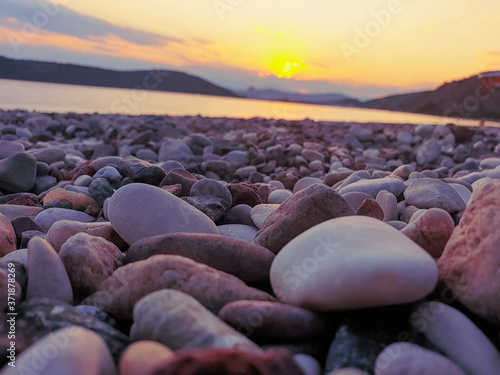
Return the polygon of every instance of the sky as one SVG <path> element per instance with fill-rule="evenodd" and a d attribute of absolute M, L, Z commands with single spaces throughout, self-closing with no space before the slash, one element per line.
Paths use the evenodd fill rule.
<path fill-rule="evenodd" d="M 363 99 L 399 93 L 433 89 L 445 82 L 469 77 L 483 71 L 500 70 L 500 1 L 492 0 L 275 0 L 0 0 L 0 55 L 12 58 L 74 63 L 120 70 L 167 69 L 182 71 L 199 76 L 232 90 L 243 90 L 251 86 L 259 89 L 268 88 L 307 93 L 323 93 L 336 92 Z"/>

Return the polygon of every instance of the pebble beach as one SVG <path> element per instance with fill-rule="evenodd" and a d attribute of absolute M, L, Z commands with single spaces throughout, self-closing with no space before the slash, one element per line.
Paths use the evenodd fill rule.
<path fill-rule="evenodd" d="M 249 119 L 105 114 L 44 113 L 13 110 L 0 112 L 0 272 L 1 296 L 0 375 L 28 374 L 47 375 L 500 375 L 500 128 L 368 123 L 341 123 L 253 118 Z"/>

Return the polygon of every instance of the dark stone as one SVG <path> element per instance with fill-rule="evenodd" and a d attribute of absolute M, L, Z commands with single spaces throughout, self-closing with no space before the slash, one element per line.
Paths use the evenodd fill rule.
<path fill-rule="evenodd" d="M 450 123 L 449 123 L 445 126 L 450 129 L 454 136 L 457 144 L 462 143 L 468 143 L 471 141 L 474 134 L 474 131 L 466 127 L 462 126 L 458 126 L 454 124 Z"/>
<path fill-rule="evenodd" d="M 265 339 L 267 340 L 284 341 L 288 339 L 302 339 L 321 334 L 328 326 L 328 321 L 322 314 L 298 307 L 281 303 L 265 301 L 236 301 L 228 304 L 221 309 L 218 315 L 225 322 L 246 336 L 257 341 Z"/>
<path fill-rule="evenodd" d="M 0 197 L 0 204 L 19 204 L 15 202 L 19 202 L 24 201 L 24 202 L 29 201 L 34 202 L 32 203 L 37 204 L 39 203 L 37 195 L 32 193 L 13 193 L 15 194 L 11 194 L 5 195 Z"/>
<path fill-rule="evenodd" d="M 198 181 L 196 177 L 191 173 L 183 169 L 173 169 L 165 175 L 159 186 L 162 187 L 168 185 L 173 185 L 178 184 L 182 185 L 181 196 L 190 196 L 190 191 L 193 185 Z"/>
<path fill-rule="evenodd" d="M 157 166 L 132 156 L 128 156 L 123 159 L 123 162 L 120 166 L 123 172 L 122 174 L 131 178 L 135 182 L 148 184 L 158 186 L 164 178 L 166 174 L 165 170 Z"/>
<path fill-rule="evenodd" d="M 403 341 L 412 341 L 412 330 L 408 320 L 409 312 L 405 307 L 395 309 L 387 308 L 360 310 L 348 313 L 346 317 L 341 324 L 330 347 L 325 366 L 325 374 L 338 369 L 353 367 L 364 371 L 371 375 L 374 375 L 374 367 L 377 356 L 381 353 L 383 349 L 394 342 Z"/>
<path fill-rule="evenodd" d="M 45 299 L 32 299 L 19 305 L 17 312 L 17 333 L 25 339 L 33 343 L 45 335 L 58 329 L 76 325 L 84 327 L 91 330 L 100 335 L 107 345 L 115 360 L 118 361 L 123 351 L 130 343 L 129 338 L 116 329 L 96 318 L 80 311 L 68 304 L 57 300 Z"/>
<path fill-rule="evenodd" d="M 95 178 L 89 186 L 88 191 L 90 195 L 96 202 L 98 204 L 102 206 L 104 203 L 105 199 L 111 197 L 115 191 L 113 187 L 107 179 L 103 178 Z"/>
<path fill-rule="evenodd" d="M 28 230 L 26 231 L 25 231 L 21 234 L 19 248 L 27 248 L 28 243 L 32 238 L 36 237 L 40 237 L 45 238 L 45 234 L 43 231 L 33 230 Z"/>
<path fill-rule="evenodd" d="M 18 243 L 21 239 L 21 237 L 22 233 L 31 230 L 40 231 L 38 232 L 43 232 L 41 228 L 34 222 L 32 218 L 28 217 L 21 217 L 11 221 L 11 223 L 14 229 Z"/>
<path fill-rule="evenodd" d="M 358 215 L 371 217 L 379 220 L 383 220 L 384 216 L 384 213 L 382 209 L 379 205 L 374 199 L 370 198 L 364 200 L 359 208 L 356 213 Z"/>
<path fill-rule="evenodd" d="M 212 221 L 217 222 L 223 216 L 227 209 L 227 205 L 226 201 L 222 199 L 217 197 L 207 196 L 187 196 L 180 198 L 185 201 L 202 212 L 209 217 Z"/>
<path fill-rule="evenodd" d="M 269 216 L 255 238 L 254 242 L 270 250 L 276 254 L 290 241 L 301 233 L 314 226 L 330 219 L 345 216 L 355 215 L 354 211 L 348 203 L 336 192 L 325 185 L 315 184 L 299 191 L 282 203 L 278 209 Z"/>
<path fill-rule="evenodd" d="M 270 193 L 270 189 L 268 186 L 264 185 L 253 184 L 245 182 L 237 183 L 225 185 L 231 193 L 232 197 L 232 205 L 235 206 L 239 204 L 246 204 L 253 207 L 258 204 L 267 203 L 267 200 Z"/>

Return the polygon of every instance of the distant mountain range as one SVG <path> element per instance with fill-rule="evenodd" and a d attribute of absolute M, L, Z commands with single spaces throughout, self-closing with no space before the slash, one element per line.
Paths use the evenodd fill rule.
<path fill-rule="evenodd" d="M 476 75 L 468 78 L 444 84 L 433 91 L 429 91 L 407 94 L 390 96 L 379 99 L 371 100 L 362 104 L 363 107 L 396 111 L 409 112 L 454 117 L 477 119 L 485 119 L 500 120 L 500 89 L 495 90 L 481 82 Z"/>
<path fill-rule="evenodd" d="M 256 89 L 252 87 L 245 91 L 234 92 L 211 83 L 201 78 L 177 71 L 119 71 L 68 64 L 19 60 L 14 60 L 0 56 L 0 78 L 44 82 L 133 89 L 137 88 L 161 91 L 248 98 L 263 100 L 296 102 L 301 103 L 357 107 L 465 118 L 500 120 L 500 89 L 495 91 L 481 83 L 477 76 L 446 83 L 434 90 L 407 94 L 395 95 L 363 102 L 338 93 L 316 94 L 291 93 L 270 89 Z"/>
<path fill-rule="evenodd" d="M 361 103 L 357 100 L 338 93 L 320 94 L 311 94 L 293 93 L 275 90 L 273 89 L 256 89 L 251 87 L 245 91 L 236 91 L 237 94 L 244 97 L 254 99 L 276 101 L 292 102 L 313 104 L 332 105 L 337 105 L 342 104 L 346 105 L 352 102 L 356 104 Z"/>
<path fill-rule="evenodd" d="M 211 83 L 205 80 L 182 72 L 161 70 L 143 71 L 119 71 L 68 64 L 61 64 L 57 63 L 16 60 L 0 57 L 0 78 L 53 83 L 133 89 L 138 88 L 151 90 L 184 93 L 188 93 L 234 97 L 238 96 L 231 91 Z"/>

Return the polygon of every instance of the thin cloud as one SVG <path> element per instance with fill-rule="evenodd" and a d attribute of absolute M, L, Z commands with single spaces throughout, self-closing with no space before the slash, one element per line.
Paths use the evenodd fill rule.
<path fill-rule="evenodd" d="M 124 40 L 134 44 L 146 46 L 158 46 L 167 44 L 171 42 L 179 42 L 178 39 L 167 37 L 141 30 L 115 25 L 101 19 L 81 14 L 60 5 L 50 5 L 50 9 L 57 9 L 57 14 L 53 13 L 52 15 L 45 11 L 42 5 L 45 1 L 25 0 L 2 0 L 2 13 L 0 16 L 0 24 L 12 24 L 12 18 L 17 20 L 23 24 L 29 22 L 41 27 L 48 31 L 60 34 L 77 37 L 81 39 L 90 40 L 96 37 L 105 37 L 110 35 L 114 35 Z M 41 14 L 45 13 L 45 17 L 36 17 Z M 44 18 L 47 22 L 40 23 Z"/>

